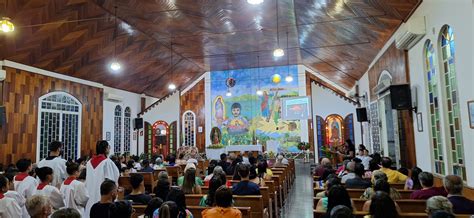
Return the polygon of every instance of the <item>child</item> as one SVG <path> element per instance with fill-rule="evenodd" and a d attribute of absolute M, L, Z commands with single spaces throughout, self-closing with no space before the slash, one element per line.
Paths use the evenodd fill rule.
<path fill-rule="evenodd" d="M 35 195 L 40 195 L 47 196 L 51 202 L 51 206 L 56 210 L 61 209 L 59 208 L 64 207 L 64 202 L 63 197 L 60 191 L 54 186 L 50 185 L 53 179 L 53 172 L 52 168 L 48 167 L 40 167 L 42 168 L 37 168 L 37 169 L 36 173 L 39 178 L 41 182 L 38 186 L 37 186 Z"/>
<path fill-rule="evenodd" d="M 15 176 L 13 180 L 14 188 L 18 193 L 26 199 L 34 195 L 35 193 L 36 186 L 38 185 L 38 181 L 33 177 L 29 175 L 30 172 L 32 168 L 32 165 L 31 160 L 27 159 L 21 159 L 17 161 L 16 165 L 20 173 L 19 173 Z M 26 218 L 29 217 L 28 212 L 26 209 L 26 207 L 22 207 L 22 217 Z"/>
<path fill-rule="evenodd" d="M 5 196 L 4 194 L 8 191 L 9 187 L 9 183 L 8 179 L 4 176 L 0 174 L 0 213 L 1 217 L 10 218 L 22 217 L 22 210 L 21 208 L 15 200 L 15 199 Z"/>
<path fill-rule="evenodd" d="M 230 134 L 240 134 L 245 133 L 247 132 L 249 127 L 249 123 L 246 118 L 244 118 L 241 114 L 241 104 L 240 103 L 236 103 L 232 104 L 231 109 L 233 117 L 227 120 L 222 124 L 227 127 Z"/>
<path fill-rule="evenodd" d="M 8 180 L 8 184 L 9 190 L 3 194 L 7 197 L 15 199 L 15 200 L 20 207 L 21 208 L 23 208 L 25 205 L 26 200 L 21 194 L 14 190 L 14 186 L 13 181 L 14 178 L 17 173 L 17 171 L 13 170 L 11 170 L 5 174 L 5 176 Z"/>
<path fill-rule="evenodd" d="M 61 193 L 64 199 L 66 209 L 67 208 L 73 208 L 77 210 L 82 216 L 84 213 L 84 209 L 86 205 L 89 198 L 88 192 L 86 188 L 84 183 L 77 180 L 77 176 L 78 178 L 80 173 L 79 168 L 79 164 L 72 162 L 68 162 L 67 165 L 66 170 L 69 176 L 62 184 L 60 189 L 60 193 Z"/>

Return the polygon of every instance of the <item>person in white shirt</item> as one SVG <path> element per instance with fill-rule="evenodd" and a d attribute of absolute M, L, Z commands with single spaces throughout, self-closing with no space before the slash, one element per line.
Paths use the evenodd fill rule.
<path fill-rule="evenodd" d="M 86 173 L 86 180 L 85 184 L 89 194 L 89 199 L 87 203 L 85 211 L 83 215 L 87 218 L 89 217 L 91 207 L 100 200 L 100 187 L 102 183 L 107 179 L 114 181 L 116 184 L 120 175 L 119 170 L 113 161 L 107 157 L 110 151 L 110 147 L 107 141 L 103 140 L 97 142 L 96 147 L 96 155 L 89 160 L 87 164 Z"/>
<path fill-rule="evenodd" d="M 26 203 L 27 213 L 27 217 L 36 218 L 47 218 L 51 215 L 52 211 L 51 203 L 47 197 L 42 195 L 33 195 L 33 196 L 27 199 Z"/>
<path fill-rule="evenodd" d="M 8 179 L 4 176 L 0 174 L 0 217 L 5 218 L 12 218 L 21 217 L 22 215 L 22 210 L 21 208 L 16 201 L 16 200 L 5 195 L 9 188 L 9 183 Z"/>
<path fill-rule="evenodd" d="M 38 180 L 31 176 L 29 176 L 29 172 L 31 171 L 32 167 L 31 160 L 27 159 L 21 159 L 17 161 L 16 166 L 20 172 L 14 177 L 13 181 L 14 185 L 14 189 L 22 196 L 26 199 L 27 199 L 35 194 L 37 185 L 38 185 Z M 25 206 L 22 209 L 22 217 L 27 218 L 29 217 Z"/>
<path fill-rule="evenodd" d="M 54 174 L 52 168 L 48 167 L 40 167 L 42 168 L 37 168 L 36 172 L 41 182 L 37 187 L 37 189 L 35 195 L 42 195 L 48 197 L 50 201 L 53 208 L 53 209 L 57 210 L 65 206 L 64 202 L 63 197 L 59 189 L 54 186 L 50 185 L 51 181 L 53 180 Z"/>
<path fill-rule="evenodd" d="M 73 162 L 68 162 L 66 170 L 69 176 L 63 183 L 61 186 L 60 191 L 63 197 L 65 204 L 65 208 L 72 208 L 77 210 L 82 216 L 84 213 L 84 209 L 86 205 L 89 198 L 89 195 L 84 183 L 76 180 L 80 173 L 78 164 Z"/>
<path fill-rule="evenodd" d="M 49 156 L 42 160 L 38 163 L 38 167 L 44 167 L 46 166 L 52 168 L 54 172 L 54 177 L 52 183 L 50 184 L 56 187 L 59 188 L 61 184 L 66 177 L 67 176 L 66 171 L 66 163 L 67 161 L 61 157 L 61 152 L 63 145 L 63 143 L 58 141 L 54 141 L 49 144 Z"/>
<path fill-rule="evenodd" d="M 5 174 L 5 176 L 8 180 L 8 186 L 9 190 L 3 194 L 7 197 L 15 199 L 15 200 L 20 207 L 21 208 L 23 208 L 25 204 L 26 200 L 21 194 L 14 190 L 14 187 L 13 180 L 17 172 L 18 171 L 10 171 Z"/>
<path fill-rule="evenodd" d="M 373 159 L 369 156 L 368 155 L 368 150 L 364 148 L 365 149 L 359 149 L 358 155 L 355 157 L 361 160 L 363 162 L 360 162 L 364 165 L 364 169 L 366 170 L 369 170 L 370 161 Z"/>

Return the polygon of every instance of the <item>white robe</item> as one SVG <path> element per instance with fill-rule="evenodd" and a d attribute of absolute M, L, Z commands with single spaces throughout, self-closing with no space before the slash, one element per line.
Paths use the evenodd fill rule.
<path fill-rule="evenodd" d="M 84 209 L 88 201 L 89 197 L 89 195 L 84 183 L 81 182 L 77 180 L 73 180 L 69 185 L 64 184 L 64 181 L 60 189 L 60 191 L 63 197 L 66 209 L 67 208 L 73 208 L 78 210 L 82 217 L 84 213 Z"/>
<path fill-rule="evenodd" d="M 16 191 L 12 191 L 10 190 L 3 194 L 7 197 L 12 198 L 17 202 L 17 204 L 21 207 L 25 206 L 26 200 L 21 194 Z"/>
<path fill-rule="evenodd" d="M 3 218 L 17 218 L 22 216 L 22 210 L 21 208 L 15 200 L 15 199 L 6 196 L 1 199 L 0 200 L 0 217 Z"/>
<path fill-rule="evenodd" d="M 86 180 L 85 184 L 89 194 L 89 199 L 83 217 L 89 218 L 90 214 L 90 210 L 93 205 L 99 201 L 101 196 L 100 193 L 100 187 L 102 183 L 106 178 L 115 182 L 118 183 L 118 179 L 120 175 L 120 173 L 117 167 L 113 161 L 107 158 L 102 161 L 94 168 L 91 162 L 92 160 L 88 161 L 86 171 L 87 172 L 86 176 Z"/>
<path fill-rule="evenodd" d="M 54 186 L 50 185 L 46 185 L 46 186 L 41 189 L 42 190 L 37 189 L 35 195 L 42 195 L 48 197 L 51 203 L 52 207 L 56 210 L 57 210 L 65 206 L 64 202 L 63 197 L 59 189 Z"/>
<path fill-rule="evenodd" d="M 18 174 L 14 177 L 13 181 L 14 185 L 14 189 L 22 196 L 26 199 L 30 197 L 35 194 L 37 185 L 38 185 L 38 180 L 37 180 L 33 177 L 29 176 L 25 177 L 22 181 L 16 181 L 16 177 L 20 175 Z M 25 206 L 23 206 L 22 209 L 22 218 L 26 218 L 30 217 L 27 211 Z"/>
<path fill-rule="evenodd" d="M 62 157 L 57 157 L 50 160 L 45 159 L 41 160 L 38 164 L 38 167 L 44 167 L 46 166 L 52 168 L 53 172 L 54 172 L 53 177 L 51 184 L 52 185 L 59 188 L 61 184 L 67 176 L 66 167 L 66 160 L 61 158 Z"/>

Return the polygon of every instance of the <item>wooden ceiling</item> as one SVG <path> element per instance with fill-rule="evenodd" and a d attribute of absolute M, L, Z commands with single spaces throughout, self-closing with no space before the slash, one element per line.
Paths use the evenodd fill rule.
<path fill-rule="evenodd" d="M 262 66 L 287 65 L 287 57 L 274 58 L 271 51 L 277 47 L 277 34 L 280 47 L 285 49 L 288 35 L 289 64 L 303 64 L 345 88 L 351 88 L 367 69 L 372 60 L 403 20 L 407 19 L 422 0 L 278 0 L 278 29 L 277 22 L 276 0 L 266 0 L 260 5 L 250 5 L 244 0 L 8 0 L 0 0 L 0 15 L 10 17 L 17 27 L 13 34 L 0 34 L 0 58 L 5 59 L 96 82 L 109 86 L 134 92 L 160 97 L 168 93 L 167 85 L 172 81 L 182 88 L 207 71 L 256 67 L 258 55 Z M 120 73 L 112 73 L 107 66 L 113 58 L 115 45 L 117 58 L 122 63 L 123 69 Z M 115 32 L 114 9 L 117 5 L 118 28 Z M 170 46 L 173 42 L 173 63 L 170 64 Z"/>

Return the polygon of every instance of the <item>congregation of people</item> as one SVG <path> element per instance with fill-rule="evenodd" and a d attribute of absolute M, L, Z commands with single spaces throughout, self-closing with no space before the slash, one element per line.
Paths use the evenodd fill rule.
<path fill-rule="evenodd" d="M 315 212 L 323 217 L 332 217 L 343 218 L 355 217 L 355 213 L 366 214 L 365 217 L 380 218 L 391 218 L 399 217 L 403 210 L 396 202 L 401 199 L 401 192 L 410 192 L 409 199 L 426 201 L 426 215 L 430 217 L 454 217 L 461 214 L 474 214 L 474 202 L 462 195 L 464 181 L 458 175 L 448 175 L 442 178 L 443 186 L 435 186 L 435 177 L 432 173 L 424 171 L 418 167 L 414 167 L 410 170 L 403 168 L 395 169 L 391 158 L 382 156 L 377 153 L 370 155 L 364 145 L 359 145 L 357 155 L 353 149 L 347 149 L 342 163 L 339 167 L 330 158 L 321 158 L 318 164 L 313 171 L 315 190 Z M 363 191 L 360 197 L 350 196 L 349 191 L 357 189 Z M 354 201 L 359 201 L 364 200 L 362 210 L 356 208 Z"/>
<path fill-rule="evenodd" d="M 284 167 L 288 165 L 288 160 L 280 154 L 273 163 L 260 154 L 256 157 L 252 154 L 236 155 L 235 153 L 221 154 L 220 160 L 210 160 L 206 171 L 203 176 L 197 169 L 198 160 L 191 158 L 186 159 L 181 154 L 177 159 L 174 154 L 170 154 L 166 157 L 159 156 L 139 161 L 139 157 L 129 157 L 125 155 L 109 157 L 110 147 L 107 141 L 98 141 L 96 147 L 96 154 L 89 158 L 81 158 L 77 160 L 66 160 L 61 157 L 63 143 L 54 140 L 49 146 L 49 156 L 35 164 L 28 159 L 19 159 L 15 165 L 11 164 L 4 169 L 0 169 L 0 211 L 1 217 L 32 217 L 36 218 L 51 217 L 89 217 L 93 218 L 116 217 L 131 217 L 135 212 L 134 205 L 142 205 L 147 206 L 142 217 L 165 218 L 190 218 L 194 217 L 186 205 L 186 194 L 203 194 L 199 206 L 208 208 L 202 211 L 202 217 L 242 217 L 242 212 L 234 207 L 234 195 L 260 195 L 260 188 L 265 186 L 265 181 L 271 180 L 273 173 L 269 165 Z M 185 165 L 183 175 L 174 180 L 169 176 L 166 170 L 160 170 L 152 191 L 146 191 L 144 175 L 136 172 L 152 173 L 170 166 L 180 166 Z M 125 177 L 130 185 L 132 190 L 125 190 L 119 183 L 119 177 Z M 201 188 L 205 186 L 208 191 L 204 193 Z M 230 177 L 237 184 L 231 184 Z"/>

